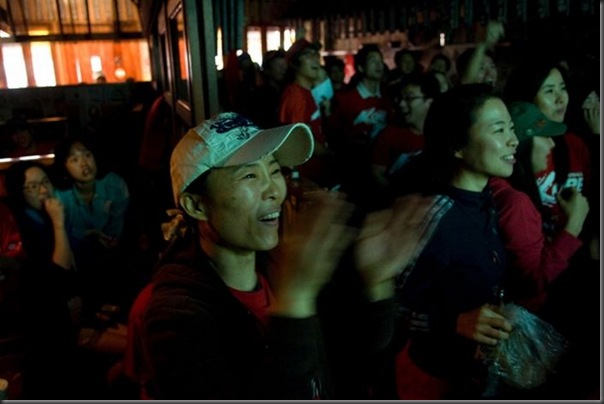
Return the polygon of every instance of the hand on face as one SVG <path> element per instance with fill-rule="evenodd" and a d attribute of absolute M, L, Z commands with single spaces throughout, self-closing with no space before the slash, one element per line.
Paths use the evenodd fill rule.
<path fill-rule="evenodd" d="M 43 200 L 43 205 L 44 209 L 50 217 L 54 227 L 63 227 L 65 218 L 64 213 L 64 206 L 58 198 L 50 197 Z"/>

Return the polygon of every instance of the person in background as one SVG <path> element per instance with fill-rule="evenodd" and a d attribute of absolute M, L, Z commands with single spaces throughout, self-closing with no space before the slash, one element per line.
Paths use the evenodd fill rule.
<path fill-rule="evenodd" d="M 371 172 L 371 147 L 376 138 L 385 128 L 394 111 L 392 104 L 382 87 L 384 72 L 383 56 L 378 46 L 374 44 L 366 44 L 354 55 L 355 71 L 355 78 L 347 85 L 345 90 L 337 92 L 332 102 L 332 113 L 329 126 L 332 131 L 333 146 L 337 153 L 338 167 L 341 173 L 343 189 L 355 203 L 363 206 L 371 202 L 371 190 L 374 184 Z"/>
<path fill-rule="evenodd" d="M 403 85 L 407 78 L 423 72 L 423 67 L 419 62 L 419 53 L 408 48 L 404 48 L 397 51 L 394 56 L 395 68 L 388 72 L 387 82 L 387 86 L 391 88 Z"/>
<path fill-rule="evenodd" d="M 387 126 L 385 130 L 378 135 L 373 145 L 371 160 L 372 164 L 371 168 L 375 180 L 380 188 L 385 189 L 389 186 L 389 177 L 401 168 L 410 157 L 420 152 L 424 146 L 423 129 L 426 116 L 433 100 L 440 94 L 439 85 L 435 78 L 426 72 L 413 78 L 409 79 L 401 89 L 397 99 L 399 108 L 398 121 Z"/>
<path fill-rule="evenodd" d="M 81 304 L 78 295 L 76 271 L 65 223 L 65 209 L 63 203 L 56 196 L 55 189 L 46 172 L 46 168 L 39 163 L 31 161 L 14 162 L 6 172 L 6 182 L 9 205 L 14 213 L 23 242 L 25 259 L 20 271 L 23 310 L 24 316 L 22 321 L 27 333 L 29 346 L 27 370 L 24 380 L 24 398 L 35 399 L 52 397 L 56 399 L 67 399 L 73 391 L 69 388 L 69 384 L 57 383 L 50 375 L 60 372 L 62 376 L 71 380 L 76 376 L 74 359 L 76 354 L 77 340 L 77 326 Z"/>
<path fill-rule="evenodd" d="M 83 278 L 86 312 L 94 313 L 102 304 L 109 303 L 119 306 L 124 299 L 123 292 L 127 278 L 123 268 L 124 258 L 122 254 L 122 239 L 130 197 L 128 187 L 123 178 L 114 172 L 105 172 L 98 166 L 91 142 L 82 138 L 72 137 L 63 139 L 57 147 L 54 165 L 55 173 L 63 184 L 63 189 L 58 190 L 57 194 L 65 206 L 66 224 L 76 264 Z"/>
<path fill-rule="evenodd" d="M 35 155 L 43 155 L 51 153 L 55 146 L 55 142 L 47 141 L 37 141 L 33 135 L 31 127 L 24 118 L 16 117 L 10 119 L 6 124 L 6 132 L 10 137 L 14 146 L 14 147 L 9 153 L 9 157 L 17 157 Z"/>
<path fill-rule="evenodd" d="M 596 388 L 599 382 L 597 375 L 598 361 L 589 354 L 599 346 L 598 323 L 581 323 L 574 314 L 579 310 L 589 317 L 598 317 L 600 309 L 599 296 L 600 263 L 599 258 L 599 248 L 590 248 L 599 244 L 599 209 L 590 209 L 579 237 L 584 243 L 571 257 L 568 268 L 555 279 L 549 287 L 547 299 L 540 312 L 541 316 L 557 328 L 571 343 L 565 359 L 555 377 L 556 382 L 551 384 L 560 397 L 570 397 L 585 396 Z M 573 131 L 568 130 L 565 134 L 553 138 L 555 145 L 548 159 L 546 168 L 535 174 L 536 182 L 543 208 L 542 214 L 545 237 L 551 238 L 564 229 L 569 218 L 564 214 L 563 204 L 567 203 L 566 196 L 573 198 L 575 193 L 588 197 L 592 196 L 592 155 L 584 139 Z M 560 123 L 566 122 L 569 102 L 569 92 L 565 69 L 561 67 L 555 57 L 542 55 L 539 59 L 528 59 L 510 73 L 504 89 L 504 94 L 508 103 L 519 101 L 534 103 L 548 120 Z"/>
<path fill-rule="evenodd" d="M 494 48 L 499 41 L 504 37 L 505 31 L 502 23 L 498 21 L 488 21 L 486 29 L 484 40 L 480 41 L 475 47 L 467 49 L 457 58 L 456 63 L 457 77 L 458 84 L 483 83 L 490 85 L 495 88 L 498 88 L 498 75 L 494 52 Z"/>
<path fill-rule="evenodd" d="M 331 390 L 316 302 L 318 294 L 330 277 L 344 249 L 354 241 L 356 232 L 346 225 L 352 206 L 339 193 L 318 190 L 305 195 L 305 201 L 291 217 L 282 217 L 281 206 L 286 196 L 286 186 L 281 166 L 299 166 L 312 156 L 313 136 L 308 126 L 300 123 L 262 130 L 245 118 L 235 113 L 220 113 L 187 132 L 173 151 L 171 169 L 174 201 L 181 210 L 175 213 L 173 221 L 164 227 L 171 246 L 158 265 L 142 325 L 141 346 L 150 377 L 147 387 L 152 397 L 164 399 L 330 399 Z M 422 227 L 414 221 L 423 216 L 430 205 L 408 205 L 412 216 L 400 215 L 393 209 L 368 218 L 356 241 L 355 254 L 359 273 L 364 282 L 371 326 L 365 324 L 363 315 L 357 316 L 358 334 L 350 335 L 370 352 L 387 344 L 391 335 L 394 278 L 418 248 Z M 289 225 L 281 231 L 281 222 Z"/>
<path fill-rule="evenodd" d="M 513 332 L 511 323 L 498 312 L 506 264 L 505 250 L 497 228 L 497 213 L 494 207 L 488 182 L 491 177 L 507 177 L 512 174 L 515 154 L 518 141 L 513 130 L 513 123 L 504 102 L 492 93 L 490 86 L 483 84 L 459 85 L 432 102 L 424 124 L 425 147 L 422 153 L 410 160 L 391 182 L 397 194 L 418 194 L 433 196 L 438 202 L 433 213 L 437 219 L 433 236 L 414 263 L 397 281 L 397 295 L 400 299 L 402 338 L 398 343 L 402 346 L 396 357 L 396 380 L 399 399 L 471 399 L 481 397 L 485 387 L 484 369 L 476 353 L 485 347 L 493 346 Z"/>
<path fill-rule="evenodd" d="M 266 51 L 263 57 L 261 75 L 262 79 L 262 83 L 256 91 L 252 103 L 249 118 L 256 123 L 262 128 L 267 128 L 274 127 L 279 125 L 279 106 L 285 83 L 285 74 L 287 70 L 286 54 L 283 49 Z"/>
<path fill-rule="evenodd" d="M 440 72 L 444 74 L 448 77 L 451 67 L 451 61 L 445 54 L 439 53 L 433 56 L 430 62 L 429 66 L 428 71 L 436 71 Z"/>
<path fill-rule="evenodd" d="M 573 188 L 563 197 L 560 192 L 557 197 L 566 219 L 566 225 L 558 231 L 553 239 L 547 238 L 544 233 L 541 214 L 542 205 L 534 175 L 546 167 L 551 151 L 555 145 L 552 137 L 563 135 L 567 129 L 563 123 L 550 121 L 534 103 L 516 102 L 508 106 L 519 142 L 514 170 L 509 178 L 492 178 L 490 184 L 499 214 L 499 225 L 509 260 L 507 287 L 508 297 L 532 311 L 538 313 L 546 299 L 549 285 L 555 279 L 568 267 L 570 259 L 583 243 L 579 237 L 589 209 L 587 199 Z"/>
<path fill-rule="evenodd" d="M 309 42 L 305 39 L 299 39 L 286 51 L 286 59 L 288 66 L 288 71 L 286 77 L 286 86 L 281 99 L 279 109 L 279 119 L 282 124 L 305 123 L 310 126 L 314 139 L 315 146 L 312 159 L 300 167 L 300 175 L 321 186 L 333 186 L 335 180 L 329 167 L 333 158 L 333 152 L 327 142 L 320 106 L 316 102 L 312 95 L 311 91 L 323 70 L 320 64 L 319 44 Z"/>
<path fill-rule="evenodd" d="M 343 60 L 336 56 L 331 56 L 329 57 L 325 57 L 325 69 L 329 78 L 330 78 L 334 92 L 341 90 L 345 85 L 345 65 Z"/>

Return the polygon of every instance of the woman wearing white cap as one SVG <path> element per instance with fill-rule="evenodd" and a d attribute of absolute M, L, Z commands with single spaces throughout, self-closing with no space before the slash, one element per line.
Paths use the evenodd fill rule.
<path fill-rule="evenodd" d="M 234 113 L 223 113 L 190 130 L 174 149 L 171 160 L 171 174 L 175 202 L 185 212 L 179 217 L 192 224 L 181 238 L 176 238 L 160 263 L 153 279 L 153 292 L 146 311 L 141 338 L 143 350 L 151 378 L 146 387 L 150 396 L 161 399 L 297 399 L 330 398 L 329 377 L 325 365 L 321 332 L 316 314 L 316 297 L 329 279 L 343 251 L 353 241 L 353 232 L 345 225 L 352 208 L 337 192 L 314 191 L 291 221 L 279 244 L 281 206 L 287 193 L 281 167 L 301 164 L 313 154 L 313 137 L 306 124 L 295 124 L 262 131 L 246 119 Z M 416 207 L 411 216 L 383 212 L 371 218 L 371 226 L 364 227 L 357 242 L 356 256 L 371 307 L 381 315 L 384 327 L 364 327 L 382 333 L 386 342 L 390 332 L 392 280 L 418 247 L 421 217 L 430 204 Z M 270 265 L 263 265 L 256 253 L 270 250 L 279 245 L 272 254 Z"/>

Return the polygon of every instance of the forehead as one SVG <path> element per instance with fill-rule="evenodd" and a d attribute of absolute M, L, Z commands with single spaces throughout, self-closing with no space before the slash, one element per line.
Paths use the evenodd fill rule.
<path fill-rule="evenodd" d="M 39 180 L 46 176 L 45 172 L 41 169 L 38 167 L 29 167 L 25 172 L 25 180 L 26 182 Z"/>
<path fill-rule="evenodd" d="M 70 155 L 78 154 L 83 152 L 87 152 L 89 150 L 88 149 L 85 145 L 80 142 L 77 142 L 72 145 L 71 146 L 69 152 Z"/>
<path fill-rule="evenodd" d="M 502 118 L 511 119 L 508 112 L 507 108 L 501 99 L 496 97 L 488 99 L 484 102 L 476 109 L 475 116 L 475 123 L 492 123 L 501 120 Z"/>

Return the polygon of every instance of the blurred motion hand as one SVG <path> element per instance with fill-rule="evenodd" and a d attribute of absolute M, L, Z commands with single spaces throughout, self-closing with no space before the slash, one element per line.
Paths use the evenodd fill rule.
<path fill-rule="evenodd" d="M 331 277 L 344 251 L 352 242 L 357 232 L 346 224 L 353 210 L 353 205 L 345 200 L 344 194 L 322 190 L 314 190 L 305 193 L 297 211 L 292 217 L 275 252 L 275 265 L 271 268 L 270 275 L 275 300 L 271 307 L 272 313 L 294 317 L 306 317 L 316 314 L 316 296 Z"/>
<path fill-rule="evenodd" d="M 356 265 L 365 283 L 371 301 L 384 299 L 392 296 L 394 292 L 394 280 L 419 254 L 418 248 L 425 235 L 426 227 L 429 221 L 429 211 L 434 205 L 435 199 L 431 197 L 424 197 L 417 195 L 409 195 L 396 200 L 392 208 L 368 214 L 364 221 L 362 229 L 355 246 L 355 259 Z"/>

